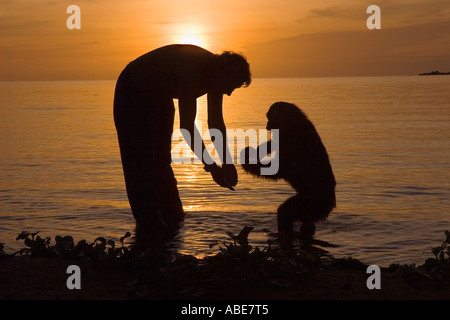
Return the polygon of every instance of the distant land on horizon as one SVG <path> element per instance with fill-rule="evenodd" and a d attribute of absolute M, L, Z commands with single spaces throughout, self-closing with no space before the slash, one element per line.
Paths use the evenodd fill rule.
<path fill-rule="evenodd" d="M 419 74 L 420 76 L 429 75 L 450 75 L 450 72 L 444 73 L 440 72 L 436 70 L 437 71 L 433 71 L 428 73 L 423 73 Z"/>

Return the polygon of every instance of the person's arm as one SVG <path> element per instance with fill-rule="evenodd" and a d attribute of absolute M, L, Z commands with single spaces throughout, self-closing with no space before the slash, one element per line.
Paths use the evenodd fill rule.
<path fill-rule="evenodd" d="M 214 138 L 213 143 L 219 155 L 220 159 L 222 163 L 222 167 L 229 176 L 230 181 L 233 186 L 237 185 L 238 179 L 237 172 L 234 164 L 233 163 L 233 158 L 229 150 L 227 140 L 227 135 L 225 123 L 223 117 L 223 95 L 220 93 L 207 93 L 208 113 L 208 126 L 210 130 L 215 129 L 222 133 L 217 136 L 221 139 Z"/>
<path fill-rule="evenodd" d="M 195 124 L 195 121 L 197 109 L 196 102 L 196 98 L 180 98 L 179 101 L 180 127 L 182 129 L 182 133 L 187 143 L 198 159 L 200 159 L 204 165 L 212 165 L 214 162 L 210 156 L 208 152 L 204 152 L 205 146 L 201 136 Z M 188 135 L 184 135 L 187 131 Z"/>
<path fill-rule="evenodd" d="M 216 129 L 221 133 L 222 139 L 214 139 L 213 143 L 216 149 L 219 154 L 220 159 L 223 164 L 227 164 L 232 162 L 232 158 L 227 144 L 227 137 L 226 128 L 223 117 L 222 107 L 223 99 L 223 95 L 214 93 L 208 93 L 207 97 L 208 109 L 208 126 L 209 130 Z"/>
<path fill-rule="evenodd" d="M 180 128 L 187 143 L 194 153 L 202 162 L 206 171 L 211 173 L 214 181 L 221 186 L 233 190 L 232 185 L 229 181 L 230 180 L 220 167 L 216 164 L 207 151 L 205 153 L 205 145 L 201 136 L 195 124 L 196 110 L 197 109 L 196 102 L 196 98 L 185 98 L 179 98 Z"/>

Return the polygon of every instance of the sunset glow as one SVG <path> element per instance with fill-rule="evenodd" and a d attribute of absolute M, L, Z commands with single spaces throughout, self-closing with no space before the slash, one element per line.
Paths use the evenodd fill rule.
<path fill-rule="evenodd" d="M 406 75 L 435 70 L 450 71 L 450 34 L 442 30 L 450 30 L 450 14 L 447 1 L 435 0 L 396 0 L 379 3 L 381 10 L 381 30 L 368 30 L 366 26 L 367 15 L 366 10 L 371 3 L 357 0 L 309 2 L 289 0 L 209 1 L 144 1 L 112 2 L 104 0 L 93 1 L 81 0 L 76 2 L 81 12 L 81 28 L 70 30 L 66 27 L 68 4 L 64 2 L 15 0 L 0 2 L 0 64 L 2 68 L 0 80 L 51 80 L 116 79 L 123 67 L 134 58 L 159 47 L 173 43 L 182 43 L 199 45 L 215 53 L 228 50 L 244 53 L 251 63 L 253 77 L 279 77 L 385 75 Z"/>
<path fill-rule="evenodd" d="M 0 300 L 140 300 L 143 315 L 188 319 L 245 316 L 278 319 L 301 312 L 301 303 L 313 300 L 450 300 L 450 241 L 450 171 L 450 0 L 137 0 L 119 1 L 97 0 L 0 0 Z M 124 316 L 133 316 L 141 310 L 123 308 Z M 335 317 L 336 308 L 328 308 Z"/>
<path fill-rule="evenodd" d="M 174 27 L 174 34 L 173 38 L 172 43 L 187 44 L 191 44 L 206 48 L 208 47 L 208 43 L 201 28 L 197 25 L 183 24 L 177 25 L 177 23 Z"/>

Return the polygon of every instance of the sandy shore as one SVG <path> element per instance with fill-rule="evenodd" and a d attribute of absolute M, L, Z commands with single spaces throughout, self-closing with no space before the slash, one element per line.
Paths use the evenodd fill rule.
<path fill-rule="evenodd" d="M 336 259 L 319 246 L 326 244 L 318 241 L 301 241 L 298 246 L 284 245 L 282 239 L 277 246 L 268 245 L 265 249 L 253 248 L 248 242 L 248 235 L 252 228 L 246 227 L 238 235 L 228 234 L 232 240 L 211 245 L 216 246 L 219 253 L 199 259 L 190 255 L 183 255 L 153 246 L 151 250 L 148 241 L 145 246 L 126 246 L 123 241 L 132 235 L 128 233 L 121 238 L 119 243 L 100 237 L 90 244 L 83 240 L 76 243 L 72 237 L 55 237 L 54 243 L 48 238 L 41 238 L 38 234 L 22 233 L 16 238 L 24 240 L 24 249 L 14 254 L 6 254 L 0 249 L 0 300 L 116 300 L 188 301 L 210 300 L 242 301 L 261 300 L 269 301 L 332 300 L 450 300 L 450 258 L 449 254 L 450 233 L 446 231 L 446 239 L 440 247 L 433 248 L 434 257 L 429 257 L 421 266 L 393 264 L 386 268 L 378 269 L 377 288 L 369 288 L 375 275 L 368 271 L 369 266 L 353 258 Z M 73 274 L 67 267 L 76 265 L 79 272 Z M 80 288 L 70 288 L 70 283 L 78 283 Z"/>
<path fill-rule="evenodd" d="M 0 259 L 0 300 L 52 300 L 56 299 L 71 300 L 113 300 L 134 299 L 165 300 L 170 299 L 185 300 L 222 300 L 337 300 L 346 299 L 371 300 L 375 299 L 394 300 L 403 300 L 418 299 L 435 300 L 450 299 L 450 277 L 448 271 L 434 279 L 417 271 L 403 270 L 400 266 L 397 270 L 381 269 L 381 289 L 369 290 L 365 284 L 369 276 L 363 266 L 356 264 L 345 265 L 328 270 L 316 270 L 297 274 L 289 273 L 288 278 L 269 279 L 265 281 L 248 279 L 248 275 L 241 277 L 219 277 L 223 273 L 219 270 L 213 273 L 206 272 L 197 266 L 186 264 L 181 268 L 168 271 L 161 267 L 150 272 L 145 266 L 128 265 L 105 262 L 93 264 L 89 261 L 52 258 L 15 257 Z M 69 265 L 78 265 L 81 269 L 81 289 L 68 290 L 66 283 L 69 276 L 66 272 Z M 152 278 L 156 270 L 157 278 Z"/>

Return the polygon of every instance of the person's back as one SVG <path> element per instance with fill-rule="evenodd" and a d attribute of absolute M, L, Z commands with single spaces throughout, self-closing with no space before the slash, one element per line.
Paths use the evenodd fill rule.
<path fill-rule="evenodd" d="M 160 94 L 176 98 L 186 95 L 198 97 L 206 93 L 206 88 L 208 84 L 208 72 L 213 66 L 213 60 L 217 58 L 216 55 L 202 48 L 192 45 L 180 45 L 174 44 L 157 49 L 145 54 L 130 62 L 126 68 L 130 74 L 132 79 L 143 93 Z"/>

